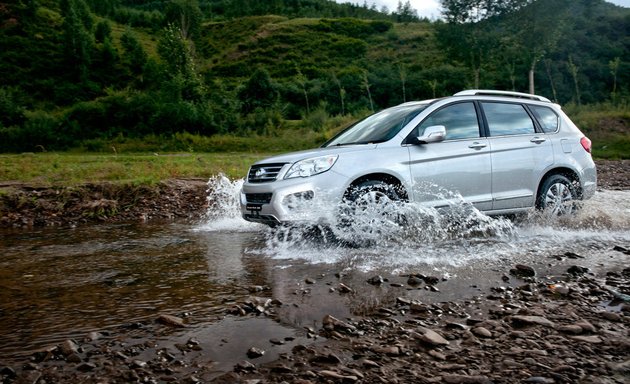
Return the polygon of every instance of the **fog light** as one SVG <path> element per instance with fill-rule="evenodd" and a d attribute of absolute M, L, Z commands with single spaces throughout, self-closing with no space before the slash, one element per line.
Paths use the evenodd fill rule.
<path fill-rule="evenodd" d="M 305 192 L 300 192 L 288 195 L 284 198 L 283 203 L 289 210 L 293 210 L 299 208 L 304 205 L 304 203 L 313 199 L 314 195 L 314 191 L 303 191 Z"/>

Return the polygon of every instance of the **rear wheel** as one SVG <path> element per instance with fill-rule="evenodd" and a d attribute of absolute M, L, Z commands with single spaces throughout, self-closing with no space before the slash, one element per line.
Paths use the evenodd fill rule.
<path fill-rule="evenodd" d="M 577 212 L 577 203 L 578 197 L 576 188 L 569 178 L 559 174 L 548 177 L 542 184 L 537 200 L 537 208 L 547 213 L 552 216 L 563 216 Z"/>

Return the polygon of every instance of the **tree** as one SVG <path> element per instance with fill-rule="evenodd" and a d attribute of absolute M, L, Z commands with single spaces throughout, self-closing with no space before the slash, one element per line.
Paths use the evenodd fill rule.
<path fill-rule="evenodd" d="M 524 61 L 529 64 L 528 81 L 530 94 L 535 94 L 535 70 L 538 62 L 555 49 L 565 27 L 565 21 L 570 10 L 570 0 L 540 1 L 523 1 L 527 4 L 516 12 L 512 12 L 507 19 L 506 28 L 513 36 Z"/>
<path fill-rule="evenodd" d="M 203 15 L 201 11 L 197 0 L 173 0 L 166 4 L 165 13 L 165 23 L 174 25 L 178 27 L 184 39 L 195 39 L 199 34 Z"/>
<path fill-rule="evenodd" d="M 86 81 L 88 76 L 88 71 L 91 60 L 91 56 L 94 44 L 91 33 L 87 27 L 92 25 L 91 17 L 83 0 L 69 0 L 63 8 L 64 12 L 64 20 L 63 24 L 64 36 L 64 46 L 66 55 L 66 59 L 73 68 L 81 81 Z"/>
<path fill-rule="evenodd" d="M 142 46 L 130 28 L 127 28 L 120 39 L 123 48 L 125 52 L 124 58 L 133 74 L 138 75 L 142 73 L 144 67 L 147 62 L 147 55 Z"/>
<path fill-rule="evenodd" d="M 267 109 L 271 107 L 277 101 L 278 93 L 276 85 L 274 84 L 268 71 L 264 69 L 257 69 L 243 87 L 238 91 L 238 97 L 241 102 L 241 109 L 244 114 L 247 114 L 252 112 L 258 108 Z"/>
<path fill-rule="evenodd" d="M 164 64 L 167 78 L 174 81 L 173 85 L 177 85 L 177 88 L 185 100 L 197 100 L 203 98 L 204 89 L 203 82 L 196 69 L 193 53 L 190 42 L 186 40 L 178 27 L 173 24 L 169 24 L 165 29 L 158 43 L 158 53 Z"/>

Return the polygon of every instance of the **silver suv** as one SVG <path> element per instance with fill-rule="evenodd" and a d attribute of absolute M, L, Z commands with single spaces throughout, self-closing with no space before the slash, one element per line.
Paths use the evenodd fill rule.
<path fill-rule="evenodd" d="M 537 208 L 558 216 L 574 210 L 576 200 L 590 198 L 596 190 L 596 168 L 591 156 L 591 143 L 563 112 L 560 106 L 543 97 L 523 93 L 481 90 L 466 90 L 446 98 L 406 103 L 383 110 L 355 123 L 318 148 L 276 156 L 259 161 L 250 167 L 240 198 L 242 215 L 245 220 L 271 225 L 303 223 L 326 224 L 341 214 L 348 215 L 348 206 L 382 205 L 394 201 L 406 201 L 432 207 L 448 206 L 453 200 L 463 200 L 489 215 L 510 214 Z"/>

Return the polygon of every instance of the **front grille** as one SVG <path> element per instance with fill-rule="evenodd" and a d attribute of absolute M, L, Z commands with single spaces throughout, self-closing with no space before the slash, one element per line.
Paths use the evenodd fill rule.
<path fill-rule="evenodd" d="M 267 204 L 271 202 L 272 197 L 272 193 L 247 193 L 246 196 L 245 194 L 247 203 L 260 204 Z"/>
<path fill-rule="evenodd" d="M 283 163 L 276 163 L 274 164 L 267 164 L 253 165 L 250 169 L 248 175 L 248 181 L 251 183 L 262 183 L 275 181 L 280 171 L 285 164 Z"/>

